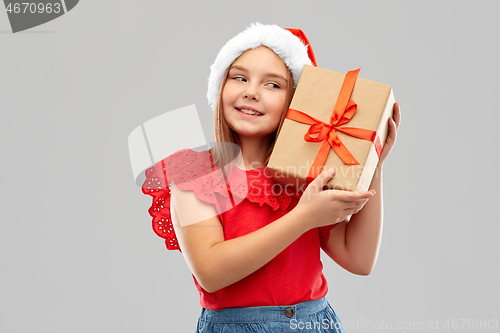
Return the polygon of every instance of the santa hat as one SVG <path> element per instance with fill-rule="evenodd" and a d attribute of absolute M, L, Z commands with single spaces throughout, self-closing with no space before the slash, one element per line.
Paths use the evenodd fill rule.
<path fill-rule="evenodd" d="M 314 54 L 305 34 L 299 29 L 284 29 L 275 25 L 265 25 L 258 23 L 254 23 L 245 30 L 234 37 L 225 44 L 219 52 L 214 63 L 211 67 L 211 72 L 208 81 L 207 99 L 211 109 L 215 111 L 215 106 L 219 90 L 226 71 L 229 67 L 241 54 L 247 50 L 256 48 L 260 46 L 266 46 L 275 52 L 284 62 L 292 74 L 293 78 L 294 87 L 296 87 L 304 65 L 316 65 Z"/>

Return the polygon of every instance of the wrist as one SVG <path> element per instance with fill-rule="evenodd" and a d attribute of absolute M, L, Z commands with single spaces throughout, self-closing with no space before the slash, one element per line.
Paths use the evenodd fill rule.
<path fill-rule="evenodd" d="M 290 218 L 290 223 L 294 224 L 294 228 L 295 226 L 299 231 L 302 234 L 312 229 L 309 222 L 310 222 L 310 216 L 298 205 L 287 214 Z"/>

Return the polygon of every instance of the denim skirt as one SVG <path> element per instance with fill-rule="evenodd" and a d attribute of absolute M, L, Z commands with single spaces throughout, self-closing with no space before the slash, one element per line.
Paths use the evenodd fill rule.
<path fill-rule="evenodd" d="M 295 305 L 283 306 L 273 306 L 228 308 L 216 311 L 202 308 L 198 321 L 196 333 L 210 333 L 214 332 L 221 333 L 266 332 L 274 333 L 287 332 L 295 333 L 300 332 L 334 332 L 345 333 L 341 323 L 335 312 L 331 307 L 325 297 L 314 301 L 306 301 Z"/>

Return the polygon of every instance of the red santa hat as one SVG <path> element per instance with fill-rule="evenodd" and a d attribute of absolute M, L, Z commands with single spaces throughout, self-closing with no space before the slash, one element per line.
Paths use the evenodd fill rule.
<path fill-rule="evenodd" d="M 234 37 L 225 44 L 219 52 L 214 63 L 211 67 L 211 72 L 208 81 L 208 86 L 207 97 L 210 108 L 214 111 L 218 93 L 223 79 L 227 69 L 241 54 L 247 50 L 256 48 L 260 46 L 266 46 L 275 52 L 284 62 L 290 71 L 293 77 L 294 87 L 296 87 L 304 65 L 312 65 L 316 66 L 315 56 L 307 38 L 303 32 L 299 29 L 284 29 L 276 25 L 266 25 L 258 23 L 254 23 L 245 30 Z"/>

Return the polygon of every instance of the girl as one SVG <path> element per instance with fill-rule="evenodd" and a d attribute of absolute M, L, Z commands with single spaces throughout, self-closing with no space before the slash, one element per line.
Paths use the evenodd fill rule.
<path fill-rule="evenodd" d="M 181 249 L 200 295 L 201 310 L 196 332 L 344 332 L 339 319 L 325 298 L 327 286 L 320 259 L 320 248 L 342 267 L 355 274 L 368 275 L 376 262 L 382 228 L 382 166 L 394 144 L 400 117 L 398 103 L 394 108 L 394 120 L 390 119 L 389 132 L 370 191 L 358 192 L 323 190 L 324 186 L 333 175 L 333 170 L 325 170 L 300 194 L 278 193 L 271 178 L 266 177 L 265 168 L 304 64 L 315 64 L 314 54 L 301 30 L 289 31 L 273 25 L 254 24 L 225 44 L 211 67 L 207 97 L 214 112 L 214 136 L 218 146 L 211 150 L 198 153 L 187 149 L 173 154 L 147 170 L 143 191 L 153 197 L 153 204 L 149 211 L 153 218 L 153 228 L 158 235 L 166 239 L 167 249 Z M 233 151 L 224 145 L 225 141 L 236 144 L 241 152 L 241 164 L 235 165 Z"/>

